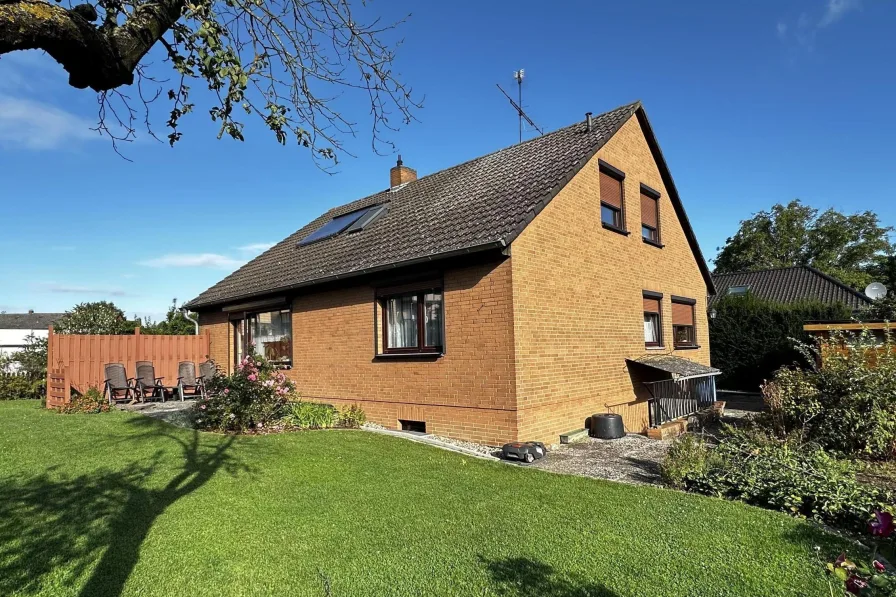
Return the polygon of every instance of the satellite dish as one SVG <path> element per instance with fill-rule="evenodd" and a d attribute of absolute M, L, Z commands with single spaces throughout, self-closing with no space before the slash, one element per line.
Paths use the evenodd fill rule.
<path fill-rule="evenodd" d="M 882 284 L 878 282 L 873 282 L 865 288 L 865 293 L 869 298 L 873 300 L 877 300 L 883 298 L 887 295 L 887 288 Z"/>

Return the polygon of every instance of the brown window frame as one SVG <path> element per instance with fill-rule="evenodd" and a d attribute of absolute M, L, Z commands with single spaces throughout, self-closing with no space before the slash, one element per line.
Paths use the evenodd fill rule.
<path fill-rule="evenodd" d="M 243 356 L 247 356 L 249 352 L 249 347 L 252 342 L 252 334 L 250 330 L 250 319 L 254 316 L 264 313 L 281 312 L 287 312 L 288 316 L 290 336 L 289 353 L 289 362 L 271 362 L 278 369 L 289 370 L 293 368 L 295 360 L 294 356 L 293 325 L 292 320 L 293 312 L 291 306 L 274 306 L 247 311 L 230 312 L 229 319 L 232 326 L 233 340 L 232 345 L 233 355 L 232 364 L 235 371 L 239 366 L 238 355 L 241 347 Z M 242 337 L 242 346 L 238 345 L 237 328 L 239 328 L 239 333 Z"/>
<path fill-rule="evenodd" d="M 659 248 L 663 248 L 661 237 L 660 222 L 660 193 L 654 189 L 642 183 L 640 183 L 640 191 L 641 195 L 645 196 L 654 201 L 655 205 L 656 223 L 656 227 L 644 223 L 644 214 L 641 215 L 642 233 L 641 232 L 643 242 Z M 652 233 L 652 237 L 643 235 L 646 230 Z"/>
<path fill-rule="evenodd" d="M 696 300 L 683 297 L 673 296 L 671 300 L 673 304 L 687 305 L 691 308 L 693 325 L 685 325 L 675 324 L 673 318 L 673 345 L 675 349 L 695 349 L 700 347 L 697 343 L 696 330 Z M 678 329 L 685 329 L 689 330 L 688 335 L 688 342 L 679 342 L 678 337 Z"/>
<path fill-rule="evenodd" d="M 644 315 L 657 315 L 657 320 L 658 342 L 649 342 L 645 340 L 645 348 L 664 348 L 665 346 L 664 342 L 663 325 L 662 302 L 663 294 L 651 291 L 642 291 L 642 298 L 648 298 L 657 300 L 658 304 L 658 311 L 654 312 L 645 310 L 643 312 Z"/>
<path fill-rule="evenodd" d="M 444 353 L 445 335 L 444 292 L 442 287 L 429 287 L 416 290 L 383 294 L 378 297 L 382 314 L 382 350 L 380 354 L 405 355 L 421 354 L 436 355 Z M 388 346 L 389 338 L 388 300 L 407 296 L 417 296 L 417 345 L 413 347 L 394 348 Z M 437 346 L 425 346 L 425 319 L 424 315 L 425 305 L 424 295 L 438 293 L 441 297 L 441 320 L 440 318 L 442 344 Z"/>
<path fill-rule="evenodd" d="M 617 168 L 602 160 L 598 160 L 599 172 L 608 176 L 619 182 L 620 186 L 620 206 L 618 207 L 606 202 L 602 198 L 600 202 L 601 212 L 600 217 L 602 228 L 625 235 L 631 234 L 626 228 L 625 209 L 625 173 Z M 603 208 L 613 211 L 614 219 L 613 223 L 606 222 L 603 218 Z"/>

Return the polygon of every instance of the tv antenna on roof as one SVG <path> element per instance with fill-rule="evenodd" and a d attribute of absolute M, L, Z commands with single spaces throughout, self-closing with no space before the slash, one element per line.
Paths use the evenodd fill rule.
<path fill-rule="evenodd" d="M 512 74 L 518 85 L 518 102 L 513 99 L 498 83 L 496 85 L 509 101 L 518 114 L 519 118 L 519 142 L 522 143 L 523 125 L 523 119 L 543 136 L 543 132 L 524 111 L 522 107 L 522 83 L 525 76 L 525 69 L 519 69 Z"/>

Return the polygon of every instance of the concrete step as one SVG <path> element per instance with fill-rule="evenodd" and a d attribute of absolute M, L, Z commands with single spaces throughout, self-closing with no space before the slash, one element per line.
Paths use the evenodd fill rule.
<path fill-rule="evenodd" d="M 582 428 L 567 432 L 560 435 L 560 444 L 569 444 L 578 442 L 586 440 L 588 437 L 588 433 L 587 429 Z"/>

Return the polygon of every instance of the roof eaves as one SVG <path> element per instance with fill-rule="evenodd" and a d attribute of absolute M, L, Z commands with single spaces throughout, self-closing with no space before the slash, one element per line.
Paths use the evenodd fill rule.
<path fill-rule="evenodd" d="M 696 258 L 707 287 L 708 294 L 713 295 L 717 293 L 710 271 L 700 248 L 670 172 L 657 140 L 644 109 L 639 103 L 636 113 L 652 153 L 670 197 L 687 239 Z"/>
<path fill-rule="evenodd" d="M 205 301 L 193 300 L 184 305 L 189 309 L 203 309 L 254 297 L 287 292 L 321 284 L 358 277 L 364 275 L 435 261 L 461 256 L 467 254 L 483 252 L 488 250 L 505 248 L 508 244 L 502 239 L 475 246 L 387 264 L 361 269 L 346 273 L 327 276 L 277 288 L 228 297 L 224 299 Z"/>

